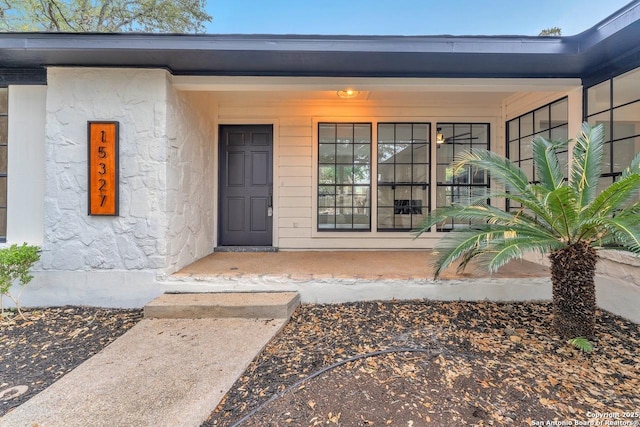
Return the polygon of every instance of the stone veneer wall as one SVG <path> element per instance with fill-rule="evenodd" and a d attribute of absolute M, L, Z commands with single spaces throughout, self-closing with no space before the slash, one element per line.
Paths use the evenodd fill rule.
<path fill-rule="evenodd" d="M 169 274 L 213 252 L 214 243 L 214 185 L 217 180 L 215 176 L 215 130 L 214 117 L 215 111 L 209 93 L 178 92 L 169 85 L 168 92 L 168 129 L 167 202 L 168 225 L 166 266 L 165 272 Z"/>
<path fill-rule="evenodd" d="M 155 277 L 166 267 L 167 243 L 167 124 L 168 72 L 160 70 L 66 68 L 53 68 L 48 70 L 45 153 L 46 169 L 44 242 L 36 279 L 23 299 L 25 305 L 67 303 L 119 306 L 139 306 L 160 292 Z M 116 217 L 87 216 L 87 120 L 114 120 L 120 122 L 120 215 Z"/>

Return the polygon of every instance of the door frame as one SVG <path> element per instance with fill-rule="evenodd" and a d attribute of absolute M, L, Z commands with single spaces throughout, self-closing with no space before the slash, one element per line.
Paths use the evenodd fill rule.
<path fill-rule="evenodd" d="M 213 210 L 215 217 L 213 221 L 214 247 L 218 247 L 220 239 L 221 212 L 220 199 L 221 194 L 220 187 L 220 130 L 221 126 L 230 125 L 242 125 L 246 126 L 259 125 L 272 125 L 272 154 L 273 204 L 272 247 L 276 248 L 279 247 L 279 188 L 280 184 L 279 157 L 279 120 L 259 118 L 252 119 L 231 119 L 217 120 L 214 125 L 214 170 L 213 177 L 214 181 Z"/>

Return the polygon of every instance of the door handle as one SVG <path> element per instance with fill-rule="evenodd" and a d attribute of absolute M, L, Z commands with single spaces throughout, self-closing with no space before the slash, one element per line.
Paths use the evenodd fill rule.
<path fill-rule="evenodd" d="M 268 201 L 268 206 L 269 208 L 273 207 L 273 195 L 271 194 L 269 194 Z"/>

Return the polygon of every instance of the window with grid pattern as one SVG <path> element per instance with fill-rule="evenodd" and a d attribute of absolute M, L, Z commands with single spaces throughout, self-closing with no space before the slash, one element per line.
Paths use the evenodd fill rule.
<path fill-rule="evenodd" d="M 522 115 L 507 122 L 506 126 L 507 132 L 507 143 L 506 156 L 523 170 L 531 183 L 537 182 L 533 157 L 532 142 L 537 135 L 550 140 L 564 141 L 568 139 L 568 99 L 565 97 Z M 567 171 L 568 154 L 566 149 L 558 152 L 559 157 L 563 170 Z M 507 210 L 519 209 L 520 205 L 507 199 Z"/>
<path fill-rule="evenodd" d="M 599 189 L 604 189 L 619 177 L 638 151 L 640 151 L 640 67 L 590 87 L 586 89 L 586 120 L 590 125 L 604 124 L 605 130 L 605 142 L 602 173 L 599 185 Z"/>
<path fill-rule="evenodd" d="M 372 131 L 370 123 L 318 123 L 318 200 L 317 223 L 318 231 L 371 231 L 371 137 Z"/>
<path fill-rule="evenodd" d="M 436 206 L 447 206 L 453 204 L 469 205 L 482 198 L 487 193 L 489 186 L 489 177 L 481 170 L 469 167 L 460 173 L 454 175 L 451 165 L 458 154 L 465 151 L 472 151 L 478 149 L 489 149 L 490 133 L 489 123 L 437 123 L 437 132 L 443 134 L 443 142 L 437 144 L 436 171 L 437 182 L 436 187 Z M 438 231 L 449 231 L 470 222 L 450 219 L 436 226 Z"/>
<path fill-rule="evenodd" d="M 377 150 L 377 231 L 406 231 L 411 230 L 424 220 L 430 209 L 429 196 L 430 192 L 429 188 L 430 123 L 378 123 Z"/>

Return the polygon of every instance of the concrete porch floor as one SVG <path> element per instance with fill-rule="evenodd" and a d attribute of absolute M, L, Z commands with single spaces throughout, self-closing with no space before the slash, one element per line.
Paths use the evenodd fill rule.
<path fill-rule="evenodd" d="M 433 279 L 433 270 L 431 266 L 434 257 L 431 251 L 281 251 L 269 253 L 257 252 L 239 253 L 230 252 L 214 253 L 188 266 L 173 274 L 172 278 L 227 278 L 231 279 L 265 277 L 277 277 L 300 281 L 317 279 L 404 280 L 418 280 Z M 449 268 L 440 276 L 441 280 L 484 278 L 529 278 L 549 277 L 549 268 L 527 261 L 518 260 L 505 265 L 497 273 L 489 274 L 486 270 L 470 264 L 463 273 L 457 274 L 455 266 Z"/>
<path fill-rule="evenodd" d="M 505 301 L 550 300 L 552 295 L 549 268 L 531 261 L 518 260 L 511 262 L 492 275 L 485 270 L 472 265 L 458 275 L 455 266 L 446 270 L 438 280 L 434 280 L 431 264 L 434 257 L 430 251 L 282 251 L 273 253 L 214 253 L 178 271 L 163 281 L 167 292 L 221 292 L 292 291 L 299 292 L 303 303 L 334 303 L 369 300 L 417 299 L 478 301 L 482 300 Z M 600 274 L 595 277 L 598 306 L 636 322 L 640 322 L 640 312 L 637 308 L 640 297 L 640 288 L 631 283 Z"/>
<path fill-rule="evenodd" d="M 337 303 L 368 300 L 382 300 L 426 298 L 436 300 L 545 300 L 551 297 L 550 275 L 546 267 L 527 261 L 516 261 L 503 267 L 498 273 L 490 275 L 487 271 L 470 266 L 464 273 L 457 274 L 454 266 L 434 281 L 431 265 L 432 251 L 283 251 L 274 253 L 215 253 L 188 266 L 168 277 L 162 282 L 165 292 L 191 293 L 210 292 L 272 292 L 276 291 L 299 292 L 302 303 Z"/>

